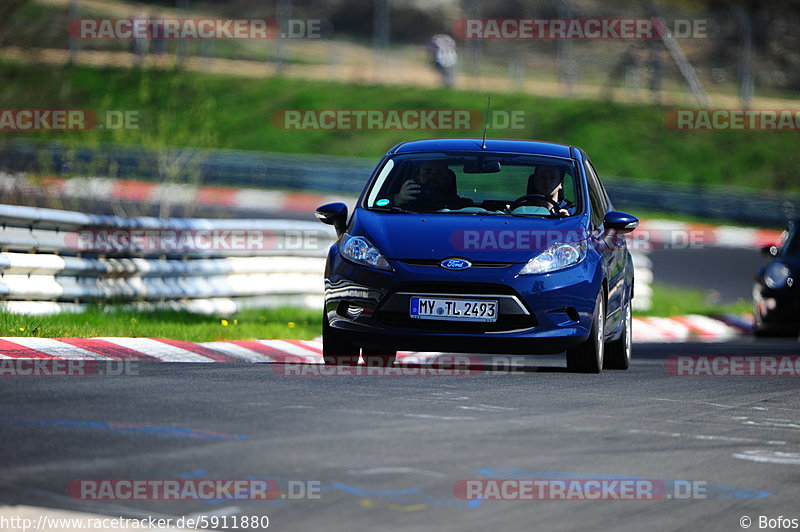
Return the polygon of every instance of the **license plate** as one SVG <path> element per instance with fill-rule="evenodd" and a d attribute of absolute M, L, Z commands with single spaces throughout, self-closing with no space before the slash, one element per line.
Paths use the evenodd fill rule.
<path fill-rule="evenodd" d="M 489 300 L 472 300 L 417 297 L 410 297 L 410 318 L 457 321 L 497 322 L 497 301 Z"/>

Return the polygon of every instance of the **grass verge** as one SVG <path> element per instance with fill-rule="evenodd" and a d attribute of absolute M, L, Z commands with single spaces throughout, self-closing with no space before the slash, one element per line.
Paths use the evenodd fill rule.
<path fill-rule="evenodd" d="M 19 336 L 30 336 L 56 338 L 63 337 L 99 337 L 106 336 L 163 338 L 199 342 L 234 340 L 279 339 L 312 339 L 321 334 L 321 311 L 315 310 L 288 308 L 246 310 L 224 318 L 174 311 L 154 311 L 143 312 L 124 310 L 114 310 L 107 312 L 97 309 L 77 314 L 66 313 L 48 316 L 26 316 L 0 312 L 0 336 L 12 337 Z"/>
<path fill-rule="evenodd" d="M 750 301 L 741 300 L 733 304 L 723 305 L 713 302 L 705 292 L 662 283 L 653 283 L 652 288 L 652 306 L 650 310 L 634 312 L 634 316 L 648 316 L 665 317 L 690 314 L 711 315 L 728 313 L 739 314 L 752 312 L 752 305 Z"/>
<path fill-rule="evenodd" d="M 140 129 L 30 133 L 26 135 L 80 146 L 104 143 L 137 144 L 151 149 L 179 146 L 361 156 L 376 160 L 397 142 L 429 137 L 480 136 L 480 123 L 472 131 L 324 130 L 320 129 L 287 131 L 272 121 L 276 111 L 296 109 L 471 109 L 483 112 L 487 93 L 400 86 L 394 87 L 314 81 L 276 77 L 257 79 L 176 71 L 73 66 L 59 67 L 1 61 L 0 66 L 0 100 L 7 108 L 91 109 L 103 115 L 106 110 L 130 110 L 140 112 Z M 650 105 L 545 97 L 517 93 L 493 95 L 492 106 L 494 110 L 521 111 L 525 120 L 521 129 L 489 130 L 490 137 L 549 140 L 577 145 L 588 151 L 601 174 L 660 181 L 777 190 L 800 191 L 800 181 L 792 178 L 791 169 L 800 165 L 795 133 L 738 131 L 675 132 L 664 125 L 665 108 Z M 361 182 L 366 176 L 352 176 Z"/>
<path fill-rule="evenodd" d="M 0 312 L 0 337 L 30 336 L 54 338 L 65 337 L 101 337 L 108 336 L 165 338 L 197 342 L 268 339 L 313 339 L 321 334 L 321 311 L 285 307 L 274 309 L 256 309 L 243 311 L 233 316 L 223 318 L 173 311 L 142 312 L 126 310 L 112 310 L 107 312 L 97 309 L 78 314 L 67 313 L 48 316 L 24 316 Z M 717 305 L 709 302 L 706 293 L 662 284 L 653 284 L 652 309 L 645 312 L 636 312 L 635 316 L 657 316 L 666 317 L 675 315 L 696 314 L 745 313 L 751 310 L 750 302 L 741 302 L 731 305 Z"/>

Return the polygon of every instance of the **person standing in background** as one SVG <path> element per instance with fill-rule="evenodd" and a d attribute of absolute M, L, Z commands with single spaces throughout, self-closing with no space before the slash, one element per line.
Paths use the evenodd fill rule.
<path fill-rule="evenodd" d="M 443 87 L 452 88 L 454 84 L 454 68 L 457 63 L 456 43 L 452 37 L 446 34 L 437 34 L 432 37 L 428 47 L 431 61 L 434 67 L 439 71 L 442 78 Z"/>

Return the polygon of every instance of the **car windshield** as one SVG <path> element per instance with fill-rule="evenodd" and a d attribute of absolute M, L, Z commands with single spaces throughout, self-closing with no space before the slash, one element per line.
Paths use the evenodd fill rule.
<path fill-rule="evenodd" d="M 391 212 L 482 214 L 514 216 L 561 217 L 577 214 L 581 207 L 577 173 L 571 160 L 562 158 L 482 152 L 478 153 L 433 153 L 398 155 L 388 160 L 374 181 L 366 197 L 365 206 L 370 209 Z"/>

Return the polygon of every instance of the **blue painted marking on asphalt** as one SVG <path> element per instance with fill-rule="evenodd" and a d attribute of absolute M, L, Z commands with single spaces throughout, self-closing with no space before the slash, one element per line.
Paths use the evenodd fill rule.
<path fill-rule="evenodd" d="M 201 477 L 208 474 L 208 470 L 204 469 L 198 469 L 183 473 L 177 475 L 178 478 L 187 479 Z"/>
<path fill-rule="evenodd" d="M 474 508 L 479 506 L 484 500 L 479 498 L 477 498 L 469 502 L 468 505 L 469 508 Z"/>
<path fill-rule="evenodd" d="M 364 490 L 338 482 L 332 482 L 331 484 L 333 487 L 361 497 L 392 497 L 398 495 L 413 495 L 418 494 L 422 491 L 416 488 L 401 490 Z"/>

